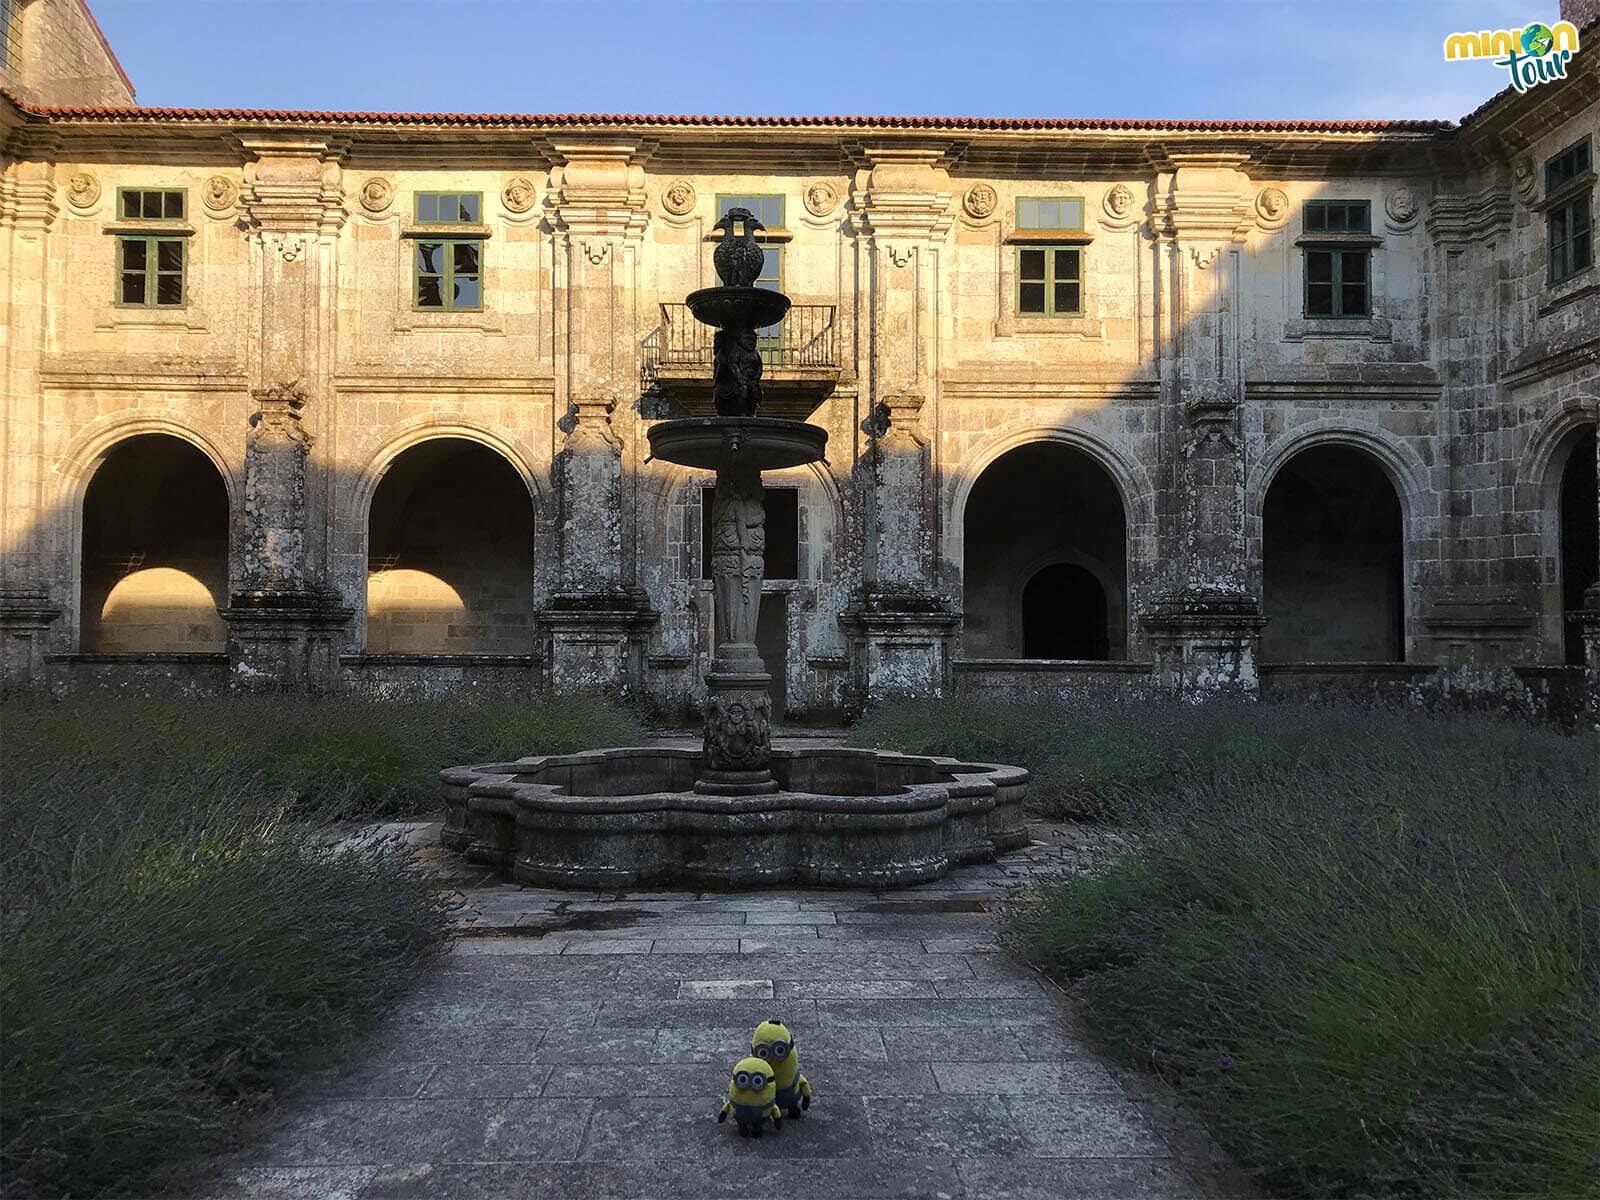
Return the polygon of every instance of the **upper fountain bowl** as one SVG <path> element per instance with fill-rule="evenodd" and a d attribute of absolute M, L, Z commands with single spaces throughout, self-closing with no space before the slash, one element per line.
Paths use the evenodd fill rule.
<path fill-rule="evenodd" d="M 790 299 L 782 293 L 765 288 L 724 286 L 697 290 L 687 296 L 686 301 L 693 315 L 702 323 L 716 328 L 759 329 L 774 325 L 787 314 L 791 304 Z"/>

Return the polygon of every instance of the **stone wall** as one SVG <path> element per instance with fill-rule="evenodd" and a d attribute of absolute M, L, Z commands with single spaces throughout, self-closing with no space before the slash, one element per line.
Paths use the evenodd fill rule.
<path fill-rule="evenodd" d="M 709 376 L 679 307 L 686 293 L 711 283 L 718 196 L 782 196 L 783 226 L 768 229 L 799 331 L 768 365 L 768 403 L 829 430 L 827 462 L 767 480 L 796 492 L 795 578 L 767 582 L 763 634 L 792 716 L 831 711 L 892 692 L 1017 691 L 1057 676 L 1193 692 L 1260 690 L 1257 662 L 1372 660 L 1461 667 L 1504 682 L 1505 668 L 1565 662 L 1576 557 L 1562 531 L 1562 481 L 1598 415 L 1596 269 L 1554 288 L 1544 280 L 1543 162 L 1596 128 L 1597 71 L 1582 55 L 1568 83 L 1495 103 L 1464 129 L 1346 127 L 898 129 L 892 127 L 324 122 L 207 114 L 161 125 L 143 118 L 5 116 L 6 396 L 3 610 L 9 678 L 70 685 L 91 652 L 216 650 L 219 625 L 166 616 L 136 641 L 101 640 L 102 583 L 85 561 L 85 496 L 129 438 L 162 432 L 205 459 L 227 497 L 227 569 L 194 575 L 217 598 L 234 686 L 615 688 L 672 706 L 699 701 L 713 630 L 701 541 L 704 474 L 648 461 L 647 427 L 703 403 Z M 149 309 L 115 302 L 118 188 L 184 189 L 187 214 L 161 227 L 186 246 L 185 304 Z M 424 235 L 418 192 L 480 193 L 482 258 L 482 308 L 431 312 L 414 305 L 412 263 Z M 1306 317 L 1306 203 L 1331 198 L 1369 205 L 1370 313 L 1342 319 Z M 1020 313 L 1021 248 L 1045 243 L 1081 256 L 1079 312 Z M 1085 572 L 1104 595 L 1104 628 L 1038 644 L 1117 661 L 1101 669 L 1028 663 L 1026 614 L 1102 624 L 1067 569 Z M 1042 197 L 1081 203 L 1079 229 L 1019 229 L 1020 202 Z"/>
<path fill-rule="evenodd" d="M 17 54 L 0 59 L 0 87 L 31 104 L 131 106 L 135 103 L 133 88 L 83 0 L 12 0 L 14 26 L 11 32 Z"/>

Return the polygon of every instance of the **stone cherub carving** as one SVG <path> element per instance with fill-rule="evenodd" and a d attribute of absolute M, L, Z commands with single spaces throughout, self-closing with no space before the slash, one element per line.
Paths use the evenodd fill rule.
<path fill-rule="evenodd" d="M 715 411 L 721 416 L 755 416 L 762 399 L 761 377 L 763 366 L 755 330 L 746 328 L 717 329 L 713 341 L 714 366 L 712 394 Z"/>

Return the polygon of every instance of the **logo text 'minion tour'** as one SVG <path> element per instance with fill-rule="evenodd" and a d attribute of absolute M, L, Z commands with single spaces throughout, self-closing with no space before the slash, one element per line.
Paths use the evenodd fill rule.
<path fill-rule="evenodd" d="M 1515 90 L 1523 92 L 1539 83 L 1566 78 L 1566 68 L 1571 57 L 1579 48 L 1579 32 L 1571 22 L 1560 21 L 1551 27 L 1537 22 L 1520 29 L 1452 33 L 1444 39 L 1444 56 L 1446 60 L 1491 58 L 1494 65 L 1507 69 Z"/>

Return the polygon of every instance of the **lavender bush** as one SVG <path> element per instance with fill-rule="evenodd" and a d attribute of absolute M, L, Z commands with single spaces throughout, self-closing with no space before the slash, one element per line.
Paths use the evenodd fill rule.
<path fill-rule="evenodd" d="M 880 715 L 883 725 L 940 727 L 942 751 L 1040 763 L 1062 807 L 1112 809 L 1134 835 L 1129 850 L 1089 875 L 1045 888 L 1014 917 L 1009 934 L 1020 953 L 1067 981 L 1111 1050 L 1166 1077 L 1270 1196 L 1600 1196 L 1600 1046 L 1593 1026 L 1600 990 L 1600 822 L 1596 821 L 1598 741 L 1515 724 L 1348 707 L 1144 707 L 1119 710 L 1007 709 L 988 722 L 982 709 Z"/>
<path fill-rule="evenodd" d="M 302 1064 L 327 1065 L 433 959 L 445 943 L 449 901 L 399 846 L 357 854 L 331 850 L 325 821 L 362 812 L 411 811 L 437 803 L 437 770 L 452 763 L 587 746 L 637 733 L 631 718 L 595 704 L 362 703 L 266 698 L 199 702 L 113 701 L 66 705 L 16 702 L 0 707 L 5 803 L 0 809 L 0 1088 L 0 1195 L 24 1197 L 164 1194 L 187 1158 L 226 1147 L 242 1129 L 241 1118 L 265 1104 Z"/>

